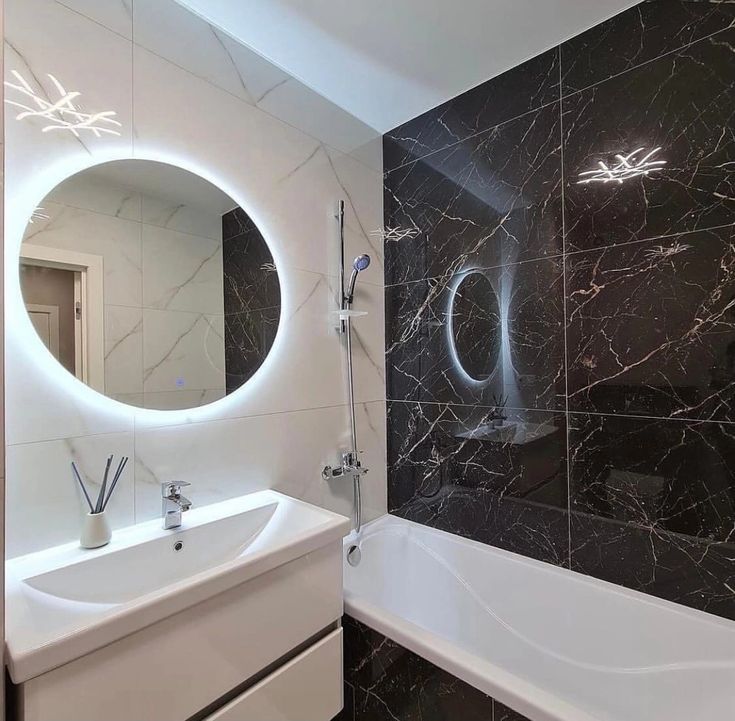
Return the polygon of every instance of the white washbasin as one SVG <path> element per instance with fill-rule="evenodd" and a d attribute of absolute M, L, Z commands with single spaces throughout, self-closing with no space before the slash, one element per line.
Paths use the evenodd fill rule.
<path fill-rule="evenodd" d="M 181 529 L 164 530 L 159 519 L 116 531 L 110 544 L 102 549 L 82 550 L 75 542 L 10 560 L 6 564 L 6 636 L 7 662 L 13 681 L 19 683 L 70 661 L 342 537 L 349 529 L 349 519 L 275 492 L 263 491 L 186 512 Z"/>

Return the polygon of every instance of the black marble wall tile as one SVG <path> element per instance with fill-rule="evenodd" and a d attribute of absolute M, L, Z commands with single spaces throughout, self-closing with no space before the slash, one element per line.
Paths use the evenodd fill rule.
<path fill-rule="evenodd" d="M 413 120 L 386 137 L 385 226 L 415 233 L 386 243 L 386 330 L 390 512 L 415 521 L 588 574 L 730 618 L 735 604 L 735 317 L 734 95 L 735 4 L 726 0 L 649 0 L 572 40 L 553 52 Z M 646 175 L 608 183 L 579 183 L 602 161 L 613 167 L 622 153 L 633 164 L 658 147 L 649 160 L 666 162 Z M 497 398 L 507 399 L 509 420 L 521 429 L 536 428 L 524 443 L 516 430 L 499 434 L 491 428 Z M 561 89 L 552 78 L 554 68 L 563 76 Z M 571 459 L 567 469 L 567 416 Z M 524 82 L 538 82 L 530 95 Z"/>
<path fill-rule="evenodd" d="M 226 392 L 230 394 L 246 382 L 263 363 L 275 339 L 280 317 L 280 284 L 272 255 L 263 236 L 248 215 L 239 207 L 222 216 L 223 244 L 223 258 L 225 380 Z"/>
<path fill-rule="evenodd" d="M 446 147 L 541 106 L 559 100 L 559 81 L 558 50 L 554 48 L 458 96 L 394 129 L 384 136 L 384 169 L 390 170 Z"/>
<path fill-rule="evenodd" d="M 331 721 L 355 721 L 355 711 L 354 707 L 355 697 L 355 692 L 354 688 L 351 684 L 344 682 L 343 703 L 343 708 Z"/>
<path fill-rule="evenodd" d="M 494 714 L 493 721 L 528 721 L 526 718 L 517 712 L 495 701 L 494 708 Z"/>
<path fill-rule="evenodd" d="M 384 201 L 385 225 L 390 228 L 413 229 L 416 235 L 397 241 L 387 241 L 385 249 L 386 285 L 433 277 L 448 277 L 469 267 L 488 267 L 558 254 L 562 251 L 560 123 L 559 107 L 556 103 L 472 137 L 437 153 L 387 174 L 385 178 Z"/>
<path fill-rule="evenodd" d="M 647 0 L 561 45 L 562 79 L 563 93 L 579 90 L 652 60 L 666 53 L 676 50 L 735 24 L 735 9 L 729 0 Z"/>
<path fill-rule="evenodd" d="M 467 284 L 477 277 L 474 272 L 459 273 L 453 277 L 390 286 L 386 288 L 386 353 L 388 398 L 429 402 L 493 405 L 501 395 L 510 406 L 535 409 L 565 409 L 563 265 L 560 257 L 482 270 L 480 275 L 494 293 L 483 309 L 465 306 L 464 297 L 469 291 Z M 487 356 L 485 374 L 476 373 L 477 351 Z M 473 338 L 480 347 L 474 348 Z"/>
<path fill-rule="evenodd" d="M 731 227 L 570 255 L 567 259 L 569 386 L 569 406 L 571 410 L 735 421 L 735 231 Z"/>
<path fill-rule="evenodd" d="M 735 619 L 735 544 L 706 542 L 690 537 L 574 513 L 571 518 L 571 561 L 573 570 L 626 587 L 730 619 Z"/>
<path fill-rule="evenodd" d="M 735 182 L 731 167 L 735 159 L 735 138 L 731 131 L 735 114 L 733 95 L 732 48 L 735 43 L 735 29 L 725 31 L 563 99 L 563 113 L 567 250 L 579 250 L 735 223 Z M 580 184 L 580 173 L 596 169 L 601 161 L 614 167 L 617 154 L 627 155 L 642 148 L 636 159 L 657 147 L 661 150 L 651 159 L 667 161 L 647 177 L 632 177 L 622 182 Z"/>
<path fill-rule="evenodd" d="M 671 531 L 697 538 L 719 541 L 735 541 L 735 482 L 732 471 L 735 466 L 735 426 L 727 424 L 635 418 L 620 416 L 570 414 L 569 427 L 571 509 L 589 514 L 631 523 L 657 531 Z"/>
<path fill-rule="evenodd" d="M 389 718 L 407 721 L 493 721 L 493 699 L 382 635 L 349 617 L 343 617 L 345 660 L 345 678 L 355 689 L 355 721 L 384 721 Z M 508 721 L 526 721 L 520 716 L 507 716 Z"/>
<path fill-rule="evenodd" d="M 492 408 L 391 402 L 388 408 L 388 463 L 389 511 L 412 520 L 559 565 L 566 565 L 568 549 L 567 524 L 566 426 L 563 414 L 534 411 L 505 411 L 508 417 L 500 428 L 494 428 Z"/>
<path fill-rule="evenodd" d="M 280 284 L 272 255 L 263 236 L 255 225 L 242 209 L 238 208 L 223 216 L 223 249 L 224 301 L 225 315 L 254 310 L 280 306 Z"/>
<path fill-rule="evenodd" d="M 252 310 L 225 315 L 225 336 L 224 343 L 226 364 L 225 385 L 228 394 L 240 387 L 253 375 L 264 361 L 274 342 L 278 329 L 281 308 L 277 306 L 260 310 Z"/>

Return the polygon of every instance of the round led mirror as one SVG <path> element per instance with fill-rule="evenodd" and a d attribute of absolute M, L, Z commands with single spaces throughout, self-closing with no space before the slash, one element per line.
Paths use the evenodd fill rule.
<path fill-rule="evenodd" d="M 451 320 L 451 335 L 458 362 L 468 377 L 476 381 L 484 381 L 491 377 L 498 363 L 501 341 L 501 332 L 500 309 L 497 296 L 490 280 L 480 272 L 466 273 L 457 286 L 452 297 Z"/>
<path fill-rule="evenodd" d="M 123 403 L 151 409 L 174 410 L 197 407 L 217 400 L 241 387 L 262 364 L 275 339 L 280 315 L 280 286 L 273 259 L 264 238 L 249 216 L 226 194 L 201 177 L 171 165 L 143 160 L 120 160 L 99 165 L 72 176 L 55 188 L 35 210 L 24 235 L 20 260 L 21 288 L 26 309 L 41 341 L 67 371 L 92 388 Z"/>

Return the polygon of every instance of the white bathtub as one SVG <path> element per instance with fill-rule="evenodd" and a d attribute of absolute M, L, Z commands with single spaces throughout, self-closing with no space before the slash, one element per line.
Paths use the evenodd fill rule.
<path fill-rule="evenodd" d="M 735 717 L 735 623 L 606 583 L 391 516 L 385 516 L 365 527 L 361 543 L 362 559 L 357 568 L 345 564 L 345 612 L 534 721 L 733 721 Z"/>

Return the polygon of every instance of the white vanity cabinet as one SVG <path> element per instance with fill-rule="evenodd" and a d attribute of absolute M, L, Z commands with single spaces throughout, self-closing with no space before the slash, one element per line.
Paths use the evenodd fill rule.
<path fill-rule="evenodd" d="M 309 721 L 321 719 L 331 719 L 341 710 L 343 689 L 342 676 L 342 629 L 339 628 L 272 673 L 252 688 L 248 689 L 204 720 L 209 721 Z"/>
<path fill-rule="evenodd" d="M 339 625 L 342 614 L 342 537 L 348 521 L 323 511 L 327 525 L 317 524 L 315 536 L 298 532 L 282 550 L 290 559 L 258 574 L 259 565 L 273 559 L 265 532 L 242 553 L 252 552 L 253 577 L 156 620 L 151 607 L 137 610 L 138 624 L 153 621 L 105 644 L 106 617 L 78 630 L 78 649 L 97 636 L 98 648 L 58 664 L 65 645 L 60 637 L 26 658 L 16 653 L 15 679 L 16 721 L 185 721 L 192 718 L 226 721 L 330 721 L 342 707 L 342 632 Z M 24 593 L 36 603 L 36 614 L 48 598 L 38 598 L 32 584 L 41 585 L 41 581 L 28 580 Z M 322 511 L 281 496 L 277 502 L 294 510 Z M 32 673 L 34 663 L 54 666 L 21 681 L 17 676 Z M 177 605 L 176 593 L 167 596 L 172 609 Z M 175 537 L 193 543 L 185 531 Z"/>

